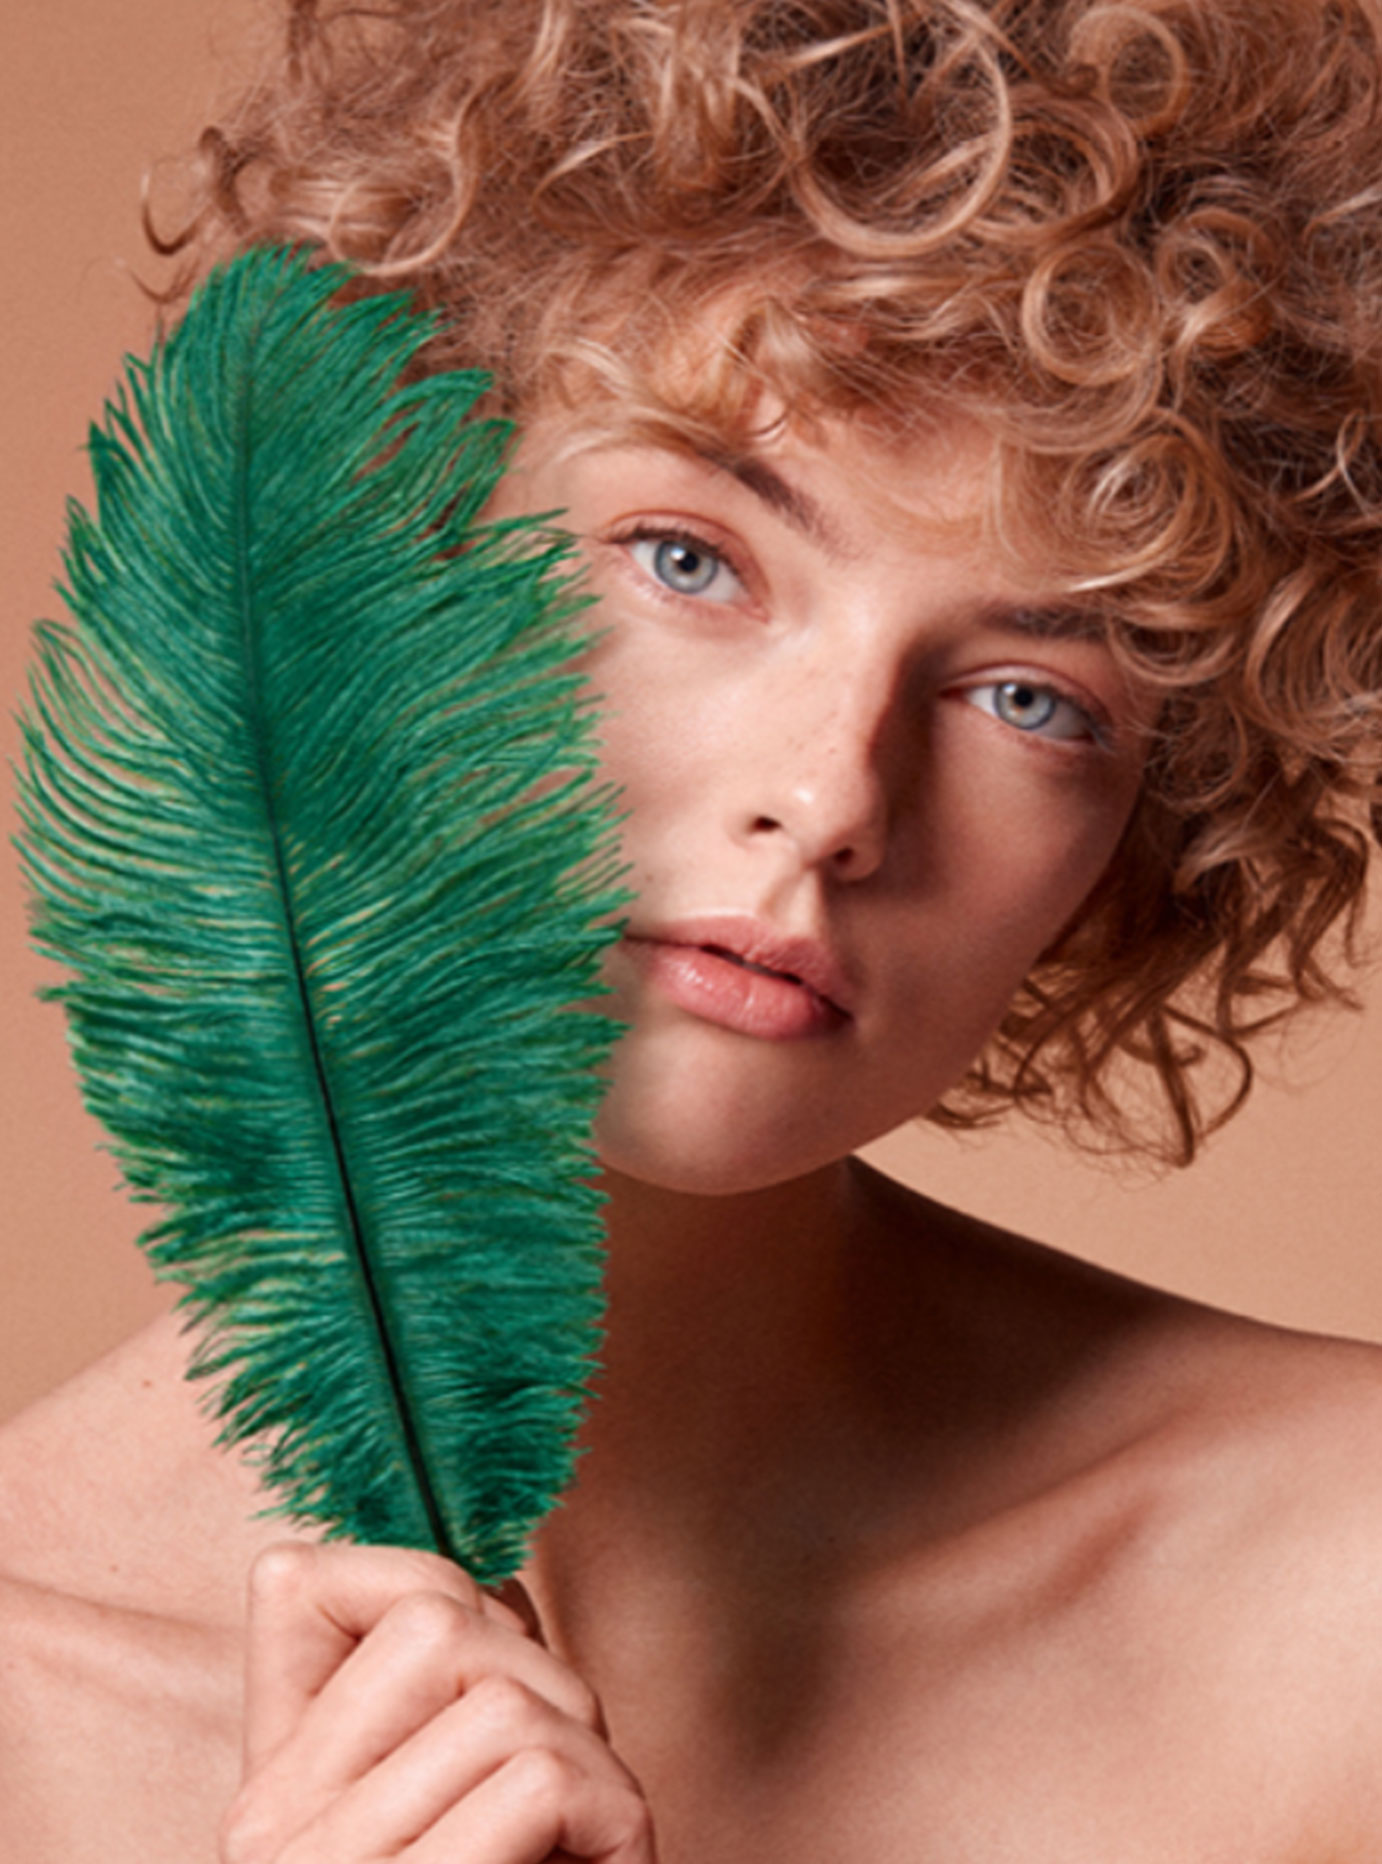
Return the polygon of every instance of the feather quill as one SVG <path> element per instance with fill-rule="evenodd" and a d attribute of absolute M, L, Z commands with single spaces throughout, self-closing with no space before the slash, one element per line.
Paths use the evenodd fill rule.
<path fill-rule="evenodd" d="M 164 1211 L 143 1241 L 203 1328 L 194 1371 L 216 1381 L 225 1441 L 250 1441 L 285 1512 L 357 1539 L 435 1548 L 491 1584 L 516 1570 L 532 1527 L 570 1476 L 573 1438 L 598 1339 L 602 1229 L 589 1140 L 601 1064 L 618 1028 L 594 1009 L 599 961 L 627 896 L 618 888 L 612 799 L 596 775 L 592 709 L 572 659 L 587 642 L 562 545 L 548 527 L 478 521 L 501 470 L 507 430 L 470 412 L 484 379 L 460 371 L 411 379 L 433 325 L 396 297 L 341 298 L 346 272 L 279 249 L 254 249 L 207 279 L 178 328 L 128 375 L 91 439 L 98 515 L 72 504 L 64 597 L 76 625 L 40 623 L 21 774 L 21 854 L 33 892 L 35 942 L 70 972 L 58 987 L 87 1103 L 109 1130 L 128 1185 Z"/>

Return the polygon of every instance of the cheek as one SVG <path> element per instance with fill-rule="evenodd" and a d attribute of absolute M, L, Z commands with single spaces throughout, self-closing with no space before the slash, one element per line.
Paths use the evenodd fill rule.
<path fill-rule="evenodd" d="M 984 929 L 980 945 L 990 942 L 1010 953 L 1010 962 L 1024 974 L 1063 931 L 1096 886 L 1118 844 L 1126 812 L 1121 810 L 1077 823 L 1023 823 L 1014 818 L 997 848 L 987 841 L 970 866 L 963 890 L 970 903 L 975 932 Z"/>
<path fill-rule="evenodd" d="M 929 971 L 924 994 L 954 1006 L 956 1031 L 977 1052 L 1032 968 L 1077 916 L 1115 854 L 1136 799 L 1139 776 L 1130 769 L 1031 766 L 1024 746 L 1015 754 L 968 761 L 953 780 L 933 783 L 919 809 L 913 848 L 915 952 L 920 970 Z M 898 948 L 908 948 L 907 913 L 899 910 L 891 931 Z"/>
<path fill-rule="evenodd" d="M 1030 943 L 1035 956 L 1053 939 L 1095 885 L 1114 854 L 1135 804 L 1142 776 L 1136 763 L 1093 752 L 1065 755 L 1013 739 L 971 712 L 950 714 L 954 728 L 947 733 L 943 719 L 917 800 L 919 832 L 927 847 L 921 862 L 945 891 L 968 896 L 980 921 Z"/>
<path fill-rule="evenodd" d="M 590 683 L 599 700 L 599 743 L 602 773 L 623 792 L 622 807 L 633 815 L 625 834 L 646 829 L 706 806 L 708 784 L 732 767 L 753 734 L 744 685 L 729 679 L 711 683 L 696 656 L 672 651 L 655 652 L 636 640 L 615 638 L 602 643 L 588 662 Z"/>

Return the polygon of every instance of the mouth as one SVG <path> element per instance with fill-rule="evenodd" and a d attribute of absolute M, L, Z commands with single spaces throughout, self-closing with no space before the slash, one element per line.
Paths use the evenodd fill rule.
<path fill-rule="evenodd" d="M 688 1008 L 695 999 L 744 1018 L 744 1026 L 756 1033 L 822 1033 L 852 1021 L 851 987 L 840 964 L 823 940 L 786 934 L 750 915 L 719 913 L 626 934 L 629 949 L 666 982 L 675 981 Z"/>
<path fill-rule="evenodd" d="M 761 975 L 783 977 L 792 983 L 804 984 L 804 980 L 793 973 L 774 969 L 765 965 L 758 964 L 725 947 L 712 944 L 706 944 L 699 947 L 715 956 L 721 957 L 744 969 Z"/>
<path fill-rule="evenodd" d="M 779 979 L 808 991 L 842 1015 L 846 1013 L 831 999 L 815 989 L 805 978 L 789 970 L 775 968 L 756 962 L 725 946 L 709 943 L 697 947 L 712 956 L 726 961 L 749 973 L 769 978 Z"/>

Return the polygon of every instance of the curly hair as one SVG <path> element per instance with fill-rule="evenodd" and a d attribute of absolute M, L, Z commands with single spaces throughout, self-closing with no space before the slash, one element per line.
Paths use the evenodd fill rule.
<path fill-rule="evenodd" d="M 863 416 L 906 432 L 947 409 L 981 420 L 996 438 L 995 526 L 1041 540 L 1065 584 L 1093 605 L 1120 662 L 1165 695 L 1145 789 L 1114 863 L 1078 918 L 1036 967 L 968 1077 L 930 1117 L 970 1125 L 1012 1105 L 1180 1162 L 1244 1100 L 1253 1076 L 1247 1038 L 1303 1003 L 1349 999 L 1340 972 L 1355 953 L 1382 715 L 1382 13 L 1375 0 L 371 0 L 287 0 L 287 42 L 224 122 L 204 134 L 192 214 L 160 248 L 185 254 L 186 276 L 249 240 L 287 240 L 357 264 L 366 290 L 406 286 L 445 315 L 433 361 L 489 369 L 499 409 L 605 405 L 616 423 L 665 440 L 749 444 L 767 392 L 798 421 Z M 1127 1113 L 1129 1062 L 1155 1086 L 1157 1109 Z M 694 341 L 694 368 L 667 368 Z"/>

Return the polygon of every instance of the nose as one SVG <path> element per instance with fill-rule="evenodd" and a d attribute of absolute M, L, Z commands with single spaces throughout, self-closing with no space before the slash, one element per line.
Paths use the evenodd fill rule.
<path fill-rule="evenodd" d="M 750 710 L 747 725 L 751 751 L 736 795 L 737 831 L 745 839 L 781 838 L 791 844 L 802 866 L 827 868 L 840 880 L 860 880 L 877 871 L 887 851 L 892 811 L 887 767 L 891 692 L 860 668 L 850 675 L 824 667 L 804 670 L 789 686 L 777 680 Z"/>

